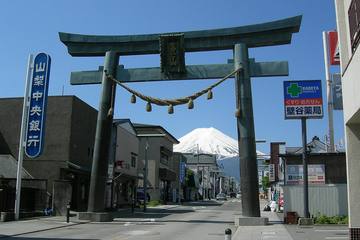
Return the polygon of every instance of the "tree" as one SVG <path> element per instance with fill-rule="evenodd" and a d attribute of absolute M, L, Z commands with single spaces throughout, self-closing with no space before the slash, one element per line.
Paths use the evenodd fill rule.
<path fill-rule="evenodd" d="M 262 179 L 262 187 L 265 192 L 266 192 L 269 187 L 270 187 L 270 183 L 269 178 L 268 176 L 264 176 Z"/>
<path fill-rule="evenodd" d="M 195 184 L 194 173 L 192 170 L 188 169 L 186 169 L 185 184 L 186 187 L 195 188 Z"/>

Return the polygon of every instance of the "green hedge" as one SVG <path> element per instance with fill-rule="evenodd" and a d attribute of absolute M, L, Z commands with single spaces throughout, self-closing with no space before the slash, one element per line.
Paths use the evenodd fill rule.
<path fill-rule="evenodd" d="M 348 217 L 346 216 L 334 216 L 330 217 L 325 215 L 320 215 L 314 218 L 315 225 L 316 224 L 348 224 Z"/>

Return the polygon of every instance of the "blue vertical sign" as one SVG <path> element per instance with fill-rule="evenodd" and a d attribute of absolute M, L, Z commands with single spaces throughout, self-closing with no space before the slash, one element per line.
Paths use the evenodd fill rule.
<path fill-rule="evenodd" d="M 44 53 L 40 53 L 36 55 L 33 64 L 33 69 L 31 77 L 31 81 L 30 92 L 28 96 L 29 98 L 28 118 L 25 133 L 26 131 L 25 146 L 25 152 L 28 157 L 33 158 L 38 157 L 42 153 L 44 141 L 45 123 L 49 80 L 51 59 L 50 56 Z"/>
<path fill-rule="evenodd" d="M 183 183 L 184 182 L 186 169 L 185 166 L 186 168 L 185 162 L 180 162 L 180 166 L 179 177 L 180 183 Z"/>

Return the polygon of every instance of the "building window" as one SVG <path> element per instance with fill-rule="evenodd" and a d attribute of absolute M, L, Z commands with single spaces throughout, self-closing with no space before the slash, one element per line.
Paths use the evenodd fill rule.
<path fill-rule="evenodd" d="M 354 52 L 359 43 L 360 35 L 360 0 L 352 0 L 352 1 L 349 8 L 348 13 L 349 26 L 351 43 L 352 52 Z"/>
<path fill-rule="evenodd" d="M 131 167 L 136 168 L 137 156 L 137 154 L 133 153 L 131 153 Z"/>
<path fill-rule="evenodd" d="M 160 162 L 165 165 L 168 165 L 169 159 L 168 155 L 164 154 L 166 153 L 161 152 L 161 157 Z"/>

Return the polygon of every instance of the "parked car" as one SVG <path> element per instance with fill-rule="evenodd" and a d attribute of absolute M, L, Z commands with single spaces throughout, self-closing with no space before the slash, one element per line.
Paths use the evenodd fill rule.
<path fill-rule="evenodd" d="M 219 193 L 218 195 L 217 193 L 216 200 L 227 200 L 227 198 L 225 194 L 223 193 Z"/>
<path fill-rule="evenodd" d="M 236 194 L 236 198 L 239 199 L 241 198 L 241 193 L 240 192 Z"/>
<path fill-rule="evenodd" d="M 236 193 L 234 192 L 230 192 L 229 195 L 230 198 L 235 198 L 236 197 Z"/>

